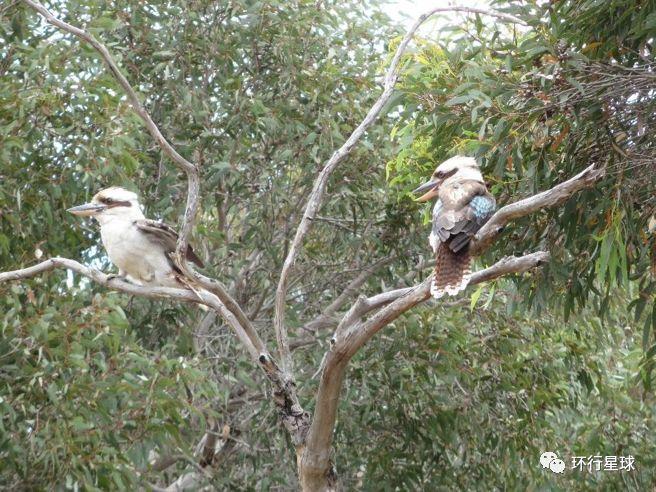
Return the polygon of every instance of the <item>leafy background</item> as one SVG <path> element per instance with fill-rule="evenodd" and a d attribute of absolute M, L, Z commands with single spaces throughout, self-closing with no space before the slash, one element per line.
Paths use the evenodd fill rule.
<path fill-rule="evenodd" d="M 461 152 L 477 157 L 500 204 L 543 190 L 594 163 L 606 167 L 606 176 L 597 188 L 579 194 L 563 206 L 517 221 L 479 261 L 481 267 L 505 255 L 546 248 L 552 252 L 552 263 L 530 274 L 473 289 L 468 298 L 447 304 L 427 303 L 391 325 L 355 358 L 340 409 L 334 458 L 346 489 L 647 489 L 653 481 L 653 387 L 656 315 L 655 284 L 653 29 L 656 24 L 655 2 L 562 0 L 546 3 L 500 1 L 492 6 L 524 19 L 528 27 L 511 27 L 477 16 L 416 40 L 386 114 L 368 133 L 330 183 L 329 197 L 312 230 L 292 280 L 289 310 L 301 400 L 310 411 L 317 380 L 312 380 L 334 325 L 307 326 L 363 269 L 384 260 L 363 286 L 368 294 L 418 281 L 416 266 L 430 260 L 426 239 L 428 208 L 414 203 L 409 193 L 441 160 Z M 273 293 L 281 263 L 317 171 L 361 120 L 379 93 L 378 84 L 402 33 L 375 2 L 263 2 L 247 1 L 104 2 L 77 1 L 45 3 L 69 22 L 85 27 L 107 44 L 158 124 L 184 156 L 202 162 L 204 196 L 194 240 L 211 274 L 223 279 L 270 342 Z M 239 442 L 211 480 L 214 486 L 251 490 L 295 488 L 294 454 L 267 399 L 266 385 L 225 325 L 193 308 L 110 293 L 62 271 L 26 282 L 0 285 L 0 484 L 6 489 L 127 489 L 170 482 L 190 465 L 198 439 L 212 425 L 239 430 Z M 20 3 L 0 5 L 0 271 L 33 264 L 39 256 L 66 256 L 109 270 L 95 227 L 63 212 L 107 185 L 124 185 L 139 192 L 148 215 L 176 224 L 183 208 L 185 182 L 149 138 L 116 83 L 90 48 L 55 30 Z M 549 474 L 538 466 L 538 456 L 547 449 L 562 455 L 635 455 L 637 471 Z M 163 472 L 153 466 L 157 454 L 180 458 Z"/>

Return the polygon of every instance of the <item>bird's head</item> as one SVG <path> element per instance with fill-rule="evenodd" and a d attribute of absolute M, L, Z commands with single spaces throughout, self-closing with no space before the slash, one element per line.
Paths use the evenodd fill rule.
<path fill-rule="evenodd" d="M 416 194 L 424 193 L 416 200 L 422 202 L 427 201 L 437 196 L 440 188 L 444 183 L 460 180 L 474 180 L 483 181 L 477 162 L 472 157 L 459 156 L 455 156 L 438 165 L 431 177 L 430 180 L 423 184 L 412 192 Z"/>
<path fill-rule="evenodd" d="M 78 216 L 90 216 L 96 218 L 100 223 L 113 217 L 138 218 L 144 218 L 140 208 L 137 194 L 120 187 L 111 187 L 102 190 L 95 194 L 91 201 L 85 204 L 70 208 L 66 211 Z"/>

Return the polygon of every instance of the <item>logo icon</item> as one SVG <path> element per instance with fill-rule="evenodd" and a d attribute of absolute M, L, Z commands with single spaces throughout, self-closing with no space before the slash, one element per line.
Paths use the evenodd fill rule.
<path fill-rule="evenodd" d="M 565 468 L 565 464 L 563 460 L 559 459 L 555 452 L 544 452 L 540 457 L 540 463 L 543 468 L 549 468 L 553 472 L 559 474 L 563 473 Z"/>
<path fill-rule="evenodd" d="M 551 461 L 549 467 L 550 468 L 552 472 L 559 474 L 563 473 L 565 468 L 565 464 L 563 460 L 557 458 Z"/>

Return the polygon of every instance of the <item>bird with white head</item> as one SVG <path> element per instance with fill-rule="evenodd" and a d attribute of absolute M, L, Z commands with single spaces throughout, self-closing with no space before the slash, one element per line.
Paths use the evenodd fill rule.
<path fill-rule="evenodd" d="M 119 269 L 119 276 L 137 284 L 170 287 L 190 287 L 173 259 L 178 237 L 175 230 L 162 222 L 146 219 L 139 203 L 137 194 L 120 187 L 111 187 L 99 191 L 89 203 L 67 209 L 73 215 L 93 217 L 99 224 L 102 242 L 112 263 Z M 202 268 L 204 264 L 189 245 L 186 252 L 186 259 Z"/>
<path fill-rule="evenodd" d="M 414 193 L 424 193 L 417 200 L 423 202 L 437 197 L 432 214 L 432 229 L 428 240 L 436 255 L 435 275 L 431 288 L 431 293 L 436 299 L 446 295 L 455 295 L 467 287 L 471 274 L 471 260 L 469 249 L 471 239 L 482 226 L 490 219 L 496 208 L 495 198 L 488 192 L 478 165 L 472 157 L 456 156 L 440 164 L 435 170 L 430 180 L 416 189 Z"/>

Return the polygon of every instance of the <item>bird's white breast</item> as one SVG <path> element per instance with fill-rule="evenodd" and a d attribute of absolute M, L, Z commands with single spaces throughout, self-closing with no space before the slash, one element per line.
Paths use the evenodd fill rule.
<path fill-rule="evenodd" d="M 170 284 L 172 269 L 163 251 L 152 244 L 141 230 L 137 228 L 132 220 L 125 220 L 117 219 L 108 221 L 101 226 L 101 236 L 103 244 L 112 263 L 118 267 L 120 272 L 128 275 L 130 279 L 142 283 L 154 283 L 165 285 Z"/>

